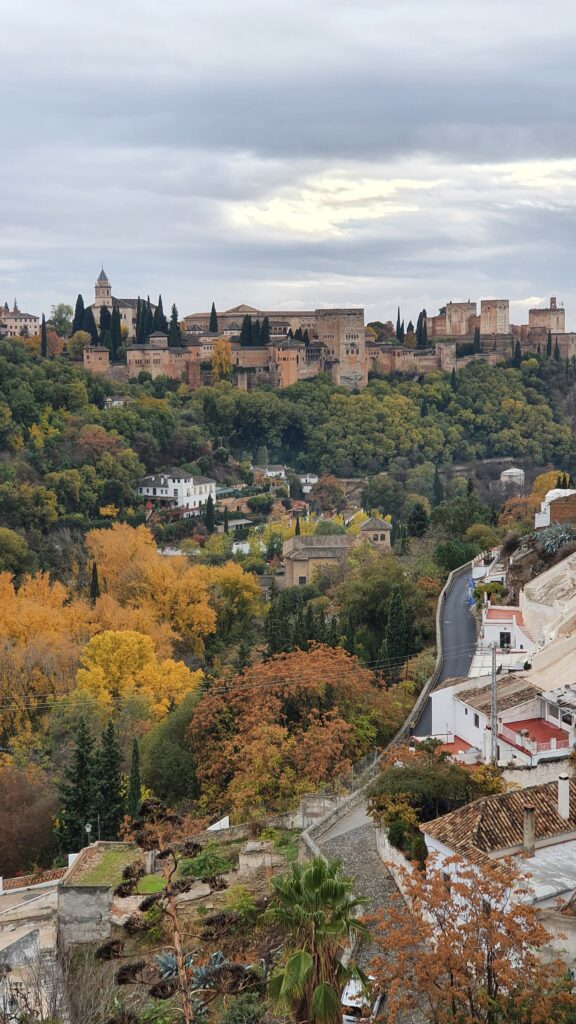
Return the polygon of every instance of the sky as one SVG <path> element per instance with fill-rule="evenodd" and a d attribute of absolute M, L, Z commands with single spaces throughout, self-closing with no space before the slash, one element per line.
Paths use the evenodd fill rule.
<path fill-rule="evenodd" d="M 162 293 L 165 308 L 176 301 L 180 315 L 244 302 L 263 309 L 364 305 L 367 321 L 395 319 L 398 304 L 407 322 L 423 308 L 433 314 L 447 301 L 509 297 L 513 323 L 527 322 L 527 310 L 554 295 L 567 306 L 567 328 L 576 329 L 576 103 L 576 21 L 571 0 L 295 0 L 30 0 L 0 0 L 3 45 L 0 71 L 0 299 L 37 314 L 62 301 L 74 304 L 78 292 L 93 302 L 93 285 L 102 263 L 119 298 Z"/>

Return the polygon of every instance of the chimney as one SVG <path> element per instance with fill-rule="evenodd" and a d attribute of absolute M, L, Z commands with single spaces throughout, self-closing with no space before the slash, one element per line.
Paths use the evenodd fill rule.
<path fill-rule="evenodd" d="M 570 818 L 570 801 L 569 778 L 567 774 L 560 774 L 558 780 L 558 814 L 562 819 L 567 820 Z"/>
<path fill-rule="evenodd" d="M 523 830 L 523 849 L 526 856 L 530 857 L 534 856 L 535 848 L 535 807 L 531 804 L 524 805 Z"/>

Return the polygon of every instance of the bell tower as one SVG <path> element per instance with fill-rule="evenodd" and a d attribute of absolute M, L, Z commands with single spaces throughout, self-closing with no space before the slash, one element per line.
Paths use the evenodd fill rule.
<path fill-rule="evenodd" d="M 103 268 L 103 266 L 95 284 L 95 300 L 94 304 L 97 309 L 105 305 L 111 311 L 113 307 L 111 289 L 111 285 Z"/>

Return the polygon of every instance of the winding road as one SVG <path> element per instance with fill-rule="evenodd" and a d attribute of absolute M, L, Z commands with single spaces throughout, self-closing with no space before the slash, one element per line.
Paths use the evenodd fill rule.
<path fill-rule="evenodd" d="M 453 584 L 443 603 L 441 614 L 441 630 L 443 657 L 443 666 L 438 680 L 439 684 L 447 679 L 467 676 L 473 659 L 476 639 L 474 620 L 467 607 L 469 566 L 465 566 L 455 577 Z M 413 731 L 416 736 L 428 736 L 431 732 L 431 703 L 429 699 Z"/>

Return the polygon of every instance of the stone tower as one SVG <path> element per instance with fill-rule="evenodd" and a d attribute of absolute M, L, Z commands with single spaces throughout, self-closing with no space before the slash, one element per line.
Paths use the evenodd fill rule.
<path fill-rule="evenodd" d="M 94 306 L 98 309 L 105 305 L 111 312 L 113 305 L 112 300 L 111 285 L 103 268 L 103 266 L 95 284 L 95 299 Z"/>

